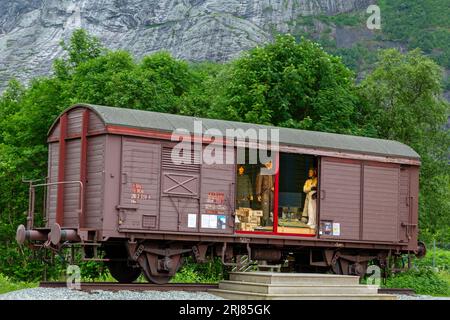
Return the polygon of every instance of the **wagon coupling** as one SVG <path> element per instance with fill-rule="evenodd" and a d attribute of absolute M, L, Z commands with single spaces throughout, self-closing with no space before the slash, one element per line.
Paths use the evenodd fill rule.
<path fill-rule="evenodd" d="M 17 243 L 21 245 L 25 243 L 27 240 L 28 242 L 35 241 L 44 241 L 48 239 L 48 230 L 26 230 L 25 226 L 21 224 L 21 225 L 18 226 L 16 233 L 16 239 Z"/>

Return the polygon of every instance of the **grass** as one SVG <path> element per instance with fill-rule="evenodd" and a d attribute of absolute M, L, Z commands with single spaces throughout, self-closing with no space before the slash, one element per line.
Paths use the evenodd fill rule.
<path fill-rule="evenodd" d="M 0 274 L 0 294 L 7 293 L 7 292 L 19 290 L 29 288 L 37 287 L 39 283 L 29 282 L 16 282 L 12 280 L 6 276 Z"/>
<path fill-rule="evenodd" d="M 446 281 L 448 286 L 450 287 L 450 272 L 444 271 L 440 271 L 442 272 L 439 272 L 440 277 L 445 281 Z"/>
<path fill-rule="evenodd" d="M 450 296 L 450 289 L 449 274 L 443 271 L 437 272 L 428 267 L 421 268 L 418 268 L 394 275 L 388 278 L 385 287 L 390 288 L 409 288 L 414 289 L 417 294 L 436 296 Z"/>
<path fill-rule="evenodd" d="M 217 259 L 201 264 L 195 263 L 192 258 L 187 258 L 184 264 L 181 268 L 171 280 L 171 283 L 217 283 L 224 278 L 223 268 L 221 262 Z"/>
<path fill-rule="evenodd" d="M 437 248 L 436 250 L 429 249 L 425 257 L 421 259 L 413 259 L 413 268 L 409 271 L 393 275 L 387 279 L 386 287 L 391 288 L 411 288 L 415 290 L 417 294 L 422 294 L 434 296 L 450 296 L 450 250 L 441 249 Z"/>
<path fill-rule="evenodd" d="M 438 269 L 450 272 L 450 250 L 447 250 L 439 248 L 433 249 L 430 244 L 427 253 L 425 257 L 421 259 L 416 259 L 413 264 L 418 267 L 423 267 L 427 266 L 429 267 L 433 267 L 433 258 L 434 260 L 434 267 L 437 267 Z"/>

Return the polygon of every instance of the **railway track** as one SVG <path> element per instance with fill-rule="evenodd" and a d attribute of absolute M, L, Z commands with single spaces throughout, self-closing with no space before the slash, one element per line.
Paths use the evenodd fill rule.
<path fill-rule="evenodd" d="M 81 290 L 84 291 L 103 290 L 106 291 L 119 291 L 123 290 L 136 291 L 181 291 L 204 292 L 208 291 L 210 289 L 217 289 L 219 285 L 215 284 L 194 284 L 176 283 L 160 285 L 156 284 L 144 283 L 134 283 L 126 284 L 111 282 L 80 282 Z M 67 287 L 67 282 L 40 282 L 40 287 L 51 288 L 63 288 Z"/>
<path fill-rule="evenodd" d="M 175 283 L 164 284 L 162 285 L 147 283 L 135 283 L 125 284 L 114 282 L 82 282 L 80 290 L 88 292 L 96 290 L 111 291 L 120 291 L 124 290 L 133 291 L 179 291 L 202 292 L 206 292 L 211 289 L 218 289 L 218 284 L 197 284 Z M 408 295 L 415 295 L 415 291 L 413 289 L 405 288 L 378 288 L 378 294 Z M 40 282 L 39 286 L 47 288 L 63 288 L 67 287 L 67 282 Z"/>

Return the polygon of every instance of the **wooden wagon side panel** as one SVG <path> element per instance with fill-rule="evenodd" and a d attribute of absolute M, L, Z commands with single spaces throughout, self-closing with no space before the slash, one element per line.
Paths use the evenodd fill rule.
<path fill-rule="evenodd" d="M 86 211 L 85 227 L 90 228 L 100 229 L 102 225 L 103 207 L 104 185 L 105 149 L 106 136 L 104 135 L 99 136 L 89 137 L 87 143 L 87 176 L 85 188 L 85 213 Z"/>
<path fill-rule="evenodd" d="M 53 141 L 58 139 L 60 135 L 60 120 L 58 120 L 55 124 L 48 136 L 48 139 Z"/>
<path fill-rule="evenodd" d="M 399 231 L 399 240 L 402 242 L 408 242 L 408 234 L 409 228 L 405 224 L 411 224 L 411 213 L 412 205 L 410 193 L 410 172 L 409 167 L 402 167 L 400 171 L 399 184 L 399 225 L 398 223 Z"/>
<path fill-rule="evenodd" d="M 58 181 L 58 172 L 59 150 L 59 143 L 55 142 L 49 144 L 48 149 L 48 183 L 54 183 Z M 56 219 L 57 195 L 57 185 L 52 185 L 47 187 L 47 206 L 46 204 L 47 226 L 50 227 L 55 223 Z"/>
<path fill-rule="evenodd" d="M 89 112 L 88 122 L 89 120 L 88 130 L 88 134 L 91 134 L 99 132 L 105 129 L 105 126 L 103 122 L 96 113 L 95 113 L 91 111 L 92 112 Z"/>
<path fill-rule="evenodd" d="M 217 233 L 234 233 L 234 218 L 233 214 L 235 207 L 235 165 L 227 164 L 203 164 L 201 171 L 201 184 L 200 207 L 200 219 L 199 224 L 200 228 L 200 232 Z M 232 159 L 234 158 L 234 150 L 223 150 L 224 158 Z M 225 152 L 231 152 L 233 154 L 229 155 Z"/>
<path fill-rule="evenodd" d="M 398 241 L 398 218 L 399 204 L 398 200 L 399 196 L 399 166 L 388 166 L 368 165 L 364 165 L 363 214 L 363 240 L 390 242 L 394 242 Z"/>
<path fill-rule="evenodd" d="M 80 184 L 64 184 L 64 211 L 63 226 L 67 228 L 78 228 L 80 209 Z M 80 139 L 66 141 L 65 171 L 64 177 L 64 181 L 80 181 L 80 163 L 81 143 Z"/>
<path fill-rule="evenodd" d="M 156 230 L 158 225 L 159 215 L 159 197 L 160 175 L 160 162 L 161 144 L 153 143 L 147 139 L 137 139 L 122 137 L 122 160 L 121 183 L 119 229 L 152 230 Z"/>
<path fill-rule="evenodd" d="M 120 235 L 118 231 L 119 211 L 118 206 L 120 205 L 121 193 L 121 180 L 122 144 L 122 137 L 118 135 L 105 135 L 105 147 L 104 172 L 104 189 L 102 190 L 103 196 L 103 220 L 102 235 L 105 236 L 115 237 Z"/>
<path fill-rule="evenodd" d="M 67 128 L 67 136 L 70 137 L 72 136 L 81 134 L 82 127 L 83 123 L 83 112 L 86 110 L 83 108 L 76 108 L 72 110 L 70 110 L 67 114 L 67 121 L 68 119 Z"/>
<path fill-rule="evenodd" d="M 356 240 L 360 239 L 361 192 L 361 163 L 356 161 L 328 158 L 325 157 L 321 159 L 320 182 L 320 215 L 319 234 L 321 238 L 331 238 L 352 240 Z"/>
<path fill-rule="evenodd" d="M 419 189 L 419 166 L 412 166 L 409 168 L 410 174 L 410 193 L 411 215 L 411 220 L 410 233 L 411 237 L 409 240 L 408 250 L 417 250 L 418 244 L 418 225 Z"/>

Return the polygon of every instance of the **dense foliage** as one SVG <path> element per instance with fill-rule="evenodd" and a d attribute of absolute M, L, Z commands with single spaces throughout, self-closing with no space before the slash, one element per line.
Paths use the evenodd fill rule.
<path fill-rule="evenodd" d="M 381 30 L 376 30 L 371 34 L 366 27 L 366 22 L 369 16 L 364 7 L 359 10 L 334 15 L 300 16 L 296 19 L 296 23 L 293 32 L 296 36 L 307 36 L 314 39 L 323 45 L 326 51 L 341 56 L 346 65 L 363 76 L 372 70 L 377 58 L 376 48 L 388 48 L 392 47 L 405 48 L 409 50 L 420 48 L 425 54 L 447 70 L 446 80 L 442 84 L 446 90 L 450 90 L 450 79 L 448 72 L 450 65 L 450 7 L 447 0 L 380 0 L 376 2 L 380 6 L 381 20 Z M 342 31 L 341 39 L 348 37 L 348 43 L 338 45 L 337 36 L 331 29 L 336 27 Z M 320 28 L 316 27 L 318 23 L 326 25 Z"/>
<path fill-rule="evenodd" d="M 328 54 L 316 43 L 303 39 L 297 44 L 292 36 L 279 37 L 276 43 L 253 49 L 248 54 L 237 60 L 232 64 L 223 89 L 222 95 L 216 104 L 212 114 L 217 117 L 247 122 L 271 124 L 281 126 L 354 134 L 361 133 L 360 112 L 358 108 L 354 83 L 354 74 L 341 62 L 340 58 Z"/>
<path fill-rule="evenodd" d="M 34 281 L 42 276 L 43 264 L 32 258 L 32 254 L 26 247 L 18 247 L 13 240 L 17 225 L 25 222 L 28 197 L 27 186 L 21 178 L 34 179 L 45 177 L 47 166 L 46 134 L 48 129 L 59 113 L 73 103 L 82 102 L 182 114 L 228 119 L 282 126 L 396 139 L 411 145 L 422 155 L 423 169 L 421 178 L 420 225 L 424 237 L 439 236 L 441 241 L 450 241 L 449 201 L 450 176 L 446 158 L 449 146 L 449 134 L 441 130 L 449 111 L 448 104 L 441 99 L 442 72 L 434 62 L 416 50 L 405 55 L 393 50 L 382 52 L 375 70 L 357 85 L 352 71 L 338 58 L 327 53 L 317 44 L 305 39 L 296 40 L 291 36 L 281 36 L 272 44 L 252 50 L 234 61 L 224 64 L 205 63 L 191 64 L 175 59 L 165 52 L 156 53 L 137 61 L 126 51 L 111 51 L 104 48 L 100 42 L 79 29 L 74 34 L 70 43 L 62 44 L 67 53 L 66 57 L 55 62 L 53 76 L 35 79 L 27 88 L 13 80 L 0 99 L 0 272 L 15 278 Z M 85 266 L 86 278 L 102 275 L 105 270 L 90 264 Z M 178 277 L 187 278 L 203 270 L 186 267 Z M 54 267 L 47 270 L 49 277 L 56 277 L 60 268 Z"/>
<path fill-rule="evenodd" d="M 421 48 L 426 53 L 433 57 L 439 64 L 450 69 L 450 7 L 447 0 L 411 0 L 391 1 L 383 0 L 379 2 L 383 16 L 383 31 L 388 39 L 402 42 L 407 44 L 409 49 Z"/>
<path fill-rule="evenodd" d="M 388 278 L 386 283 L 386 287 L 393 288 L 409 288 L 414 290 L 417 294 L 441 296 L 446 296 L 450 295 L 450 284 L 438 273 L 434 271 L 429 268 L 422 268 L 418 269 L 412 269 L 406 272 L 396 274 Z"/>

